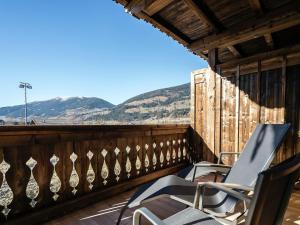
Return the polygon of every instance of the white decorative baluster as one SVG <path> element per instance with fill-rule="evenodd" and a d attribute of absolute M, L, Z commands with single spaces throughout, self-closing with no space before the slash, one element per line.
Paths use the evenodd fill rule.
<path fill-rule="evenodd" d="M 160 166 L 163 167 L 164 159 L 163 148 L 162 150 L 163 146 L 163 142 L 160 142 L 160 149 L 161 147 L 160 156 Z"/>
<path fill-rule="evenodd" d="M 31 173 L 30 176 L 29 180 L 26 187 L 26 196 L 32 201 L 28 204 L 30 204 L 33 209 L 38 201 L 35 200 L 39 194 L 39 187 L 37 182 L 34 177 L 33 172 L 33 170 L 37 163 L 38 162 L 31 157 L 30 158 L 26 163 L 26 164 L 29 168 Z"/>
<path fill-rule="evenodd" d="M 177 156 L 175 146 L 176 142 L 174 139 L 172 142 L 172 147 L 173 151 L 172 149 L 172 155 L 173 163 L 175 163 L 176 157 Z"/>
<path fill-rule="evenodd" d="M 75 161 L 77 160 L 78 156 L 73 152 L 70 156 L 70 161 L 71 159 L 73 166 L 72 164 L 72 169 L 69 181 L 70 186 L 73 188 L 72 193 L 75 195 L 77 191 L 76 187 L 78 186 L 79 182 L 79 177 L 75 168 Z"/>
<path fill-rule="evenodd" d="M 179 163 L 181 160 L 181 141 L 182 140 L 178 139 L 178 156 L 177 154 L 178 158 Z"/>
<path fill-rule="evenodd" d="M 2 213 L 6 218 L 11 210 L 8 207 L 11 203 L 13 200 L 13 194 L 12 190 L 8 184 L 6 178 L 6 174 L 7 172 L 10 168 L 10 164 L 8 164 L 3 158 L 3 160 L 0 165 L 0 171 L 2 174 L 3 179 L 2 180 L 2 184 L 0 188 L 0 205 L 5 208 L 2 211 Z"/>
<path fill-rule="evenodd" d="M 92 182 L 93 183 L 95 179 L 95 173 L 91 163 L 91 159 L 92 159 L 94 155 L 89 149 L 89 153 L 88 151 L 87 156 L 89 160 L 89 165 L 86 176 L 88 177 L 86 179 L 89 184 L 89 187 L 91 191 L 93 187 L 93 186 Z"/>
<path fill-rule="evenodd" d="M 101 171 L 101 176 L 103 179 L 103 184 L 106 185 L 107 183 L 107 179 L 109 175 L 109 172 L 108 167 L 106 163 L 106 159 L 105 159 L 107 155 L 108 151 L 107 153 L 107 150 L 103 149 L 101 153 L 104 159 Z"/>
<path fill-rule="evenodd" d="M 55 194 L 53 196 L 52 198 L 54 199 L 55 202 L 58 198 L 60 196 L 57 194 L 61 187 L 61 182 L 56 172 L 56 168 L 55 168 L 59 160 L 59 158 L 54 154 L 50 159 L 50 161 L 53 166 L 53 174 L 50 181 L 50 191 Z"/>
<path fill-rule="evenodd" d="M 118 160 L 118 155 L 120 152 L 120 151 L 117 147 L 114 151 L 116 156 L 116 160 L 114 168 L 114 172 L 116 176 L 116 181 L 119 181 L 120 178 L 121 168 L 120 164 Z"/>
<path fill-rule="evenodd" d="M 140 149 L 140 146 L 138 145 L 136 146 L 137 156 L 135 166 L 136 166 L 137 174 L 138 175 L 139 175 L 141 167 L 141 163 L 138 153 Z"/>
<path fill-rule="evenodd" d="M 148 155 L 148 151 L 149 145 L 147 144 L 145 144 L 145 166 L 146 170 L 145 168 L 146 172 L 148 172 L 148 168 L 150 164 L 149 158 Z"/>
<path fill-rule="evenodd" d="M 131 150 L 129 146 L 127 146 L 126 149 L 127 156 L 126 163 L 126 167 L 127 177 L 129 178 L 130 177 L 130 173 L 132 168 L 131 163 L 129 156 L 130 150 Z"/>
<path fill-rule="evenodd" d="M 156 168 L 157 161 L 156 150 L 156 146 L 157 146 L 155 142 L 153 144 L 153 155 L 152 159 L 153 167 L 154 171 Z"/>
<path fill-rule="evenodd" d="M 166 155 L 167 165 L 169 165 L 171 157 L 170 150 L 170 141 L 167 141 L 167 154 Z"/>
<path fill-rule="evenodd" d="M 186 140 L 184 137 L 183 142 L 183 159 L 185 160 L 187 155 L 186 146 Z"/>

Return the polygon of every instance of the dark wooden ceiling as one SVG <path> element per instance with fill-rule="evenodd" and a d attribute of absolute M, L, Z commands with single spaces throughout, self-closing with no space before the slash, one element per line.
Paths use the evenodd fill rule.
<path fill-rule="evenodd" d="M 218 52 L 217 64 L 221 64 L 267 52 L 278 50 L 285 48 L 296 46 L 294 49 L 298 49 L 300 42 L 300 0 L 116 0 L 135 16 L 148 22 L 186 47 L 195 54 L 207 60 L 208 50 L 216 48 Z"/>

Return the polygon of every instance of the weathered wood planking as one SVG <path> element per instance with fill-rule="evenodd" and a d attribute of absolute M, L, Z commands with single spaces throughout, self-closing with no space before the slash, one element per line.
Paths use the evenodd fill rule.
<path fill-rule="evenodd" d="M 277 157 L 277 161 L 281 161 L 300 151 L 299 149 L 300 141 L 299 116 L 300 104 L 300 75 L 300 65 L 286 67 L 287 63 L 286 59 L 281 57 L 277 62 L 282 64 L 282 68 L 275 69 L 267 71 L 261 71 L 261 62 L 256 63 L 257 71 L 250 74 L 241 75 L 237 81 L 236 77 L 236 73 L 232 72 L 231 76 L 227 75 L 221 78 L 221 87 L 217 85 L 215 90 L 209 88 L 210 76 L 215 76 L 214 73 L 199 71 L 192 72 L 195 82 L 195 90 L 193 94 L 195 101 L 194 112 L 190 115 L 194 115 L 193 122 L 194 120 L 195 136 L 203 142 L 195 147 L 201 154 L 203 160 L 214 161 L 210 154 L 214 153 L 217 158 L 219 154 L 219 148 L 223 151 L 235 151 L 236 144 L 238 144 L 238 151 L 241 151 L 252 133 L 257 123 L 281 123 L 288 122 L 292 124 L 292 128 L 288 136 Z M 208 103 L 212 101 L 212 96 L 216 96 L 216 103 L 221 99 L 220 113 L 215 113 L 216 117 L 213 125 L 209 120 L 211 113 L 211 105 L 207 106 Z M 210 145 L 211 137 L 218 137 L 219 133 L 217 128 L 221 123 L 220 142 L 220 147 L 217 145 Z M 224 163 L 230 163 L 233 161 L 227 158 Z M 248 65 L 240 65 L 241 70 Z M 236 134 L 236 129 L 238 129 L 238 141 Z M 236 88 L 240 89 L 238 96 Z M 236 106 L 239 100 L 239 107 Z"/>
<path fill-rule="evenodd" d="M 80 197 L 88 196 L 99 191 L 106 196 L 110 195 L 105 190 L 123 183 L 138 180 L 140 185 L 142 176 L 150 174 L 152 178 L 158 176 L 161 170 L 176 168 L 185 165 L 189 162 L 188 154 L 189 148 L 189 125 L 168 125 L 164 126 L 58 126 L 16 127 L 0 127 L 0 163 L 6 162 L 11 166 L 5 174 L 9 186 L 13 193 L 13 201 L 6 206 L 11 210 L 8 214 L 8 220 L 22 218 L 25 214 L 39 215 L 34 217 L 37 222 L 49 213 L 48 208 L 56 212 L 60 209 L 64 212 L 63 206 L 77 200 L 84 204 Z M 33 170 L 33 175 L 39 187 L 39 193 L 34 199 L 36 203 L 35 207 L 30 206 L 30 199 L 26 191 L 29 187 L 30 169 L 26 164 L 31 157 L 37 162 Z M 50 189 L 54 167 L 50 160 L 54 155 L 59 159 L 55 169 L 61 183 L 57 200 L 53 199 L 54 194 Z M 70 178 L 75 169 L 78 176 L 78 184 L 73 187 Z M 87 180 L 91 166 L 95 174 L 92 184 Z M 76 153 L 76 159 L 74 165 L 70 157 Z M 167 162 L 167 150 L 170 151 L 171 159 Z M 0 222 L 6 221 L 5 216 L 0 214 Z M 129 160 L 131 167 L 130 171 L 126 164 Z M 88 154 L 93 153 L 93 157 L 89 159 Z M 0 186 L 0 192 L 5 192 Z M 106 170 L 108 176 L 103 175 Z M 74 188 L 78 191 L 74 194 Z"/>

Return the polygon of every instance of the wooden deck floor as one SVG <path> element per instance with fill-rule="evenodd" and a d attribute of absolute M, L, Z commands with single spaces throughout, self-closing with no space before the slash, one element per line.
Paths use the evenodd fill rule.
<path fill-rule="evenodd" d="M 131 195 L 133 191 L 130 192 L 127 192 L 109 199 L 92 205 L 79 211 L 76 211 L 65 216 L 54 220 L 44 224 L 45 225 L 114 225 L 119 213 L 121 208 Z M 175 201 L 170 199 L 165 198 L 158 200 L 154 201 L 144 205 L 148 208 L 161 218 L 165 218 L 174 213 L 185 208 L 185 206 Z M 284 225 L 300 225 L 300 191 L 295 191 L 290 199 L 290 203 L 285 216 Z M 132 210 L 128 210 L 125 214 L 122 221 L 122 225 L 132 225 Z M 142 224 L 144 225 L 148 224 L 145 220 Z"/>

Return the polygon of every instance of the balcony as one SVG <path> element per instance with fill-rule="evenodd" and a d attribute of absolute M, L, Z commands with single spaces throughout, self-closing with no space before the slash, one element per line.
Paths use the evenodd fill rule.
<path fill-rule="evenodd" d="M 191 159 L 191 155 L 189 143 L 189 125 L 166 125 L 146 126 L 54 126 L 22 127 L 2 127 L 0 133 L 0 168 L 3 180 L 0 190 L 1 222 L 5 224 L 32 224 L 39 223 L 89 205 L 122 193 L 150 180 L 175 172 L 184 167 Z"/>
<path fill-rule="evenodd" d="M 1 224 L 35 224 L 44 223 L 48 225 L 56 224 L 60 225 L 75 224 L 87 225 L 92 224 L 113 224 L 117 218 L 121 209 L 132 194 L 137 186 L 154 179 L 165 175 L 174 173 L 191 162 L 194 156 L 192 145 L 192 140 L 188 137 L 192 129 L 186 125 L 162 125 L 152 126 L 143 125 L 139 126 L 74 126 L 2 127 L 0 132 L 1 172 L 3 180 L 0 190 L 1 218 Z M 163 218 L 185 207 L 185 206 L 170 199 L 165 198 L 146 205 Z M 299 224 L 299 211 L 300 191 L 294 191 L 285 219 L 285 224 Z M 132 210 L 128 210 L 122 220 L 122 224 L 132 224 Z"/>

